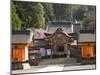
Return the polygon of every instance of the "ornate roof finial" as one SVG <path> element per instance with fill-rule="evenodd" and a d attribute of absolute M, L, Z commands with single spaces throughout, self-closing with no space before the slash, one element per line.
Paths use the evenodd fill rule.
<path fill-rule="evenodd" d="M 59 27 L 59 29 L 58 27 L 56 31 L 58 31 L 62 32 L 63 31 L 62 28 Z"/>

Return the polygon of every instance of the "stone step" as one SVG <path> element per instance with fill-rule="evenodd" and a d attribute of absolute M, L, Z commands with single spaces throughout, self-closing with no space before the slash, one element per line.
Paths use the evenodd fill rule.
<path fill-rule="evenodd" d="M 76 59 L 74 58 L 55 58 L 51 59 L 42 59 L 39 64 L 40 65 L 45 65 L 58 64 L 71 64 L 76 63 Z"/>
<path fill-rule="evenodd" d="M 29 63 L 23 63 L 22 66 L 23 64 L 23 69 L 30 69 L 30 67 Z"/>

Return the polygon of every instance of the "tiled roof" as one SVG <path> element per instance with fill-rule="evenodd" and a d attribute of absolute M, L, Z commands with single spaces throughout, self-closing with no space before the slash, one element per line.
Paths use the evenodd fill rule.
<path fill-rule="evenodd" d="M 30 32 L 25 32 L 25 33 L 24 32 L 14 32 L 14 33 L 13 32 L 11 37 L 11 41 L 13 45 L 15 43 L 16 44 L 16 43 L 21 43 L 22 45 L 23 43 L 28 43 L 30 39 L 32 40 L 32 35 L 30 34 Z M 26 33 L 28 33 L 26 34 Z"/>
<path fill-rule="evenodd" d="M 63 30 L 61 27 L 59 28 L 56 30 L 54 30 L 56 31 L 47 38 L 49 38 L 53 37 L 53 36 L 58 34 L 62 34 L 68 37 L 74 37 L 70 35 L 66 32 L 64 31 Z"/>
<path fill-rule="evenodd" d="M 44 30 L 40 28 L 41 29 L 36 29 L 34 30 L 34 34 L 33 38 L 36 39 L 42 39 L 46 38 L 45 31 Z"/>
<path fill-rule="evenodd" d="M 96 35 L 92 33 L 81 33 L 79 34 L 79 38 L 78 42 L 96 42 Z"/>

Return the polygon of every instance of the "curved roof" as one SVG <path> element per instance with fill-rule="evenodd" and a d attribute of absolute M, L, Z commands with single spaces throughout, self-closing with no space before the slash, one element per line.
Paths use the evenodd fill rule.
<path fill-rule="evenodd" d="M 45 31 L 44 30 L 40 28 L 41 29 L 35 29 L 33 37 L 35 39 L 42 39 L 46 38 L 45 33 L 44 35 Z"/>
<path fill-rule="evenodd" d="M 72 38 L 74 36 L 70 36 L 67 32 L 63 31 L 63 29 L 59 27 L 52 35 L 47 38 L 51 38 L 55 35 L 58 34 L 62 34 L 69 38 Z"/>

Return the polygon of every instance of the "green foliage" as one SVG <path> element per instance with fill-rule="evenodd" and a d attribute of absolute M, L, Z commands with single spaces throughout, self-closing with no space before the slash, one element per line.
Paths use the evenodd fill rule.
<path fill-rule="evenodd" d="M 94 11 L 95 7 L 93 6 L 76 5 L 67 4 L 63 4 L 47 3 L 31 2 L 17 1 L 13 1 L 14 5 L 12 5 L 12 23 L 13 27 L 12 25 L 13 30 L 21 30 L 19 29 L 23 30 L 29 28 L 45 28 L 45 24 L 49 23 L 48 22 L 48 21 L 57 20 L 63 20 L 70 21 L 68 20 L 72 21 L 77 20 L 83 22 L 83 27 L 87 29 L 94 29 L 95 27 L 95 13 L 92 12 L 92 13 L 89 11 Z M 86 15 L 88 11 L 88 15 L 86 17 Z"/>
<path fill-rule="evenodd" d="M 14 1 L 14 3 L 16 6 L 17 13 L 21 19 L 22 21 L 22 30 L 24 30 L 33 26 L 33 21 L 32 23 L 33 19 L 33 3 L 25 2 Z"/>
<path fill-rule="evenodd" d="M 70 20 L 71 16 L 71 8 L 69 4 L 65 5 L 67 4 L 53 4 L 54 11 L 55 17 L 55 18 L 61 20 L 59 19 L 64 20 Z"/>
<path fill-rule="evenodd" d="M 51 20 L 53 20 L 54 15 L 53 4 L 49 3 L 42 3 L 42 4 L 44 8 L 45 16 L 44 14 L 45 18 L 46 23 Z"/>
<path fill-rule="evenodd" d="M 34 14 L 33 19 L 34 17 L 33 23 L 34 21 L 34 27 L 37 28 L 44 28 L 45 24 L 44 13 L 43 7 L 41 3 L 36 3 L 38 4 L 34 5 Z"/>
<path fill-rule="evenodd" d="M 84 14 L 87 10 L 87 6 L 80 6 L 76 8 L 73 12 L 73 18 L 77 20 L 83 20 L 84 16 Z"/>
<path fill-rule="evenodd" d="M 35 3 L 31 2 L 22 2 L 14 1 L 14 5 L 15 4 L 17 8 L 17 12 L 22 21 L 22 29 L 25 29 L 33 27 L 44 28 L 45 24 L 44 13 L 44 9 L 41 3 L 39 3 L 33 2 Z"/>
<path fill-rule="evenodd" d="M 93 11 L 88 11 L 86 14 L 86 16 L 83 21 L 83 25 L 84 29 L 89 30 L 95 30 L 96 28 L 96 15 L 95 10 L 91 10 Z"/>
<path fill-rule="evenodd" d="M 16 8 L 14 4 L 12 3 L 11 9 L 12 15 L 12 30 L 16 31 L 17 30 L 21 30 L 21 21 L 17 14 L 16 13 Z"/>

